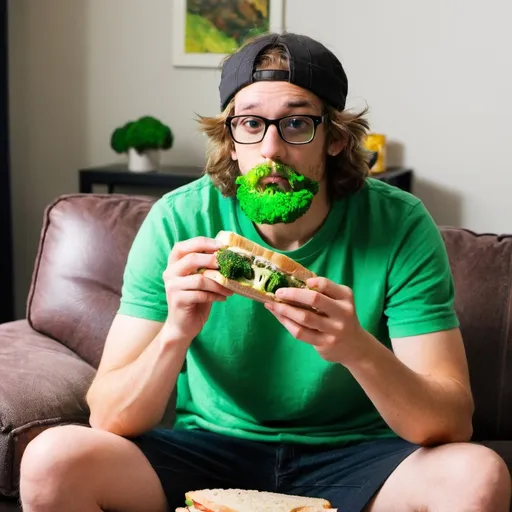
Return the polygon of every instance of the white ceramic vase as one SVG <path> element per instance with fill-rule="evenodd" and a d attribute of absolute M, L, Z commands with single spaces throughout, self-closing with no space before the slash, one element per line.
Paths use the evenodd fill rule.
<path fill-rule="evenodd" d="M 160 166 L 161 151 L 152 149 L 140 153 L 133 148 L 129 148 L 128 153 L 128 169 L 133 172 L 147 172 L 151 171 L 158 170 Z"/>

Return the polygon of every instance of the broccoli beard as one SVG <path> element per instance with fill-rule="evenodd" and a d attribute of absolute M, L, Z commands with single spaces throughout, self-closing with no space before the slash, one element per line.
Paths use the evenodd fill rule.
<path fill-rule="evenodd" d="M 245 175 L 239 176 L 236 180 L 237 188 L 237 198 L 244 213 L 250 220 L 258 224 L 292 223 L 305 214 L 309 209 L 314 197 L 318 191 L 318 182 L 297 173 L 290 168 L 276 163 L 274 169 L 268 164 L 262 164 L 252 169 Z M 286 191 L 274 184 L 269 184 L 263 188 L 259 185 L 260 180 L 270 175 L 274 170 L 289 182 L 290 190 Z"/>

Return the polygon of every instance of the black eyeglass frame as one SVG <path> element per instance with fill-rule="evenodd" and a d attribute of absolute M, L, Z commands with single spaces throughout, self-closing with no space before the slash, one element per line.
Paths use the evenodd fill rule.
<path fill-rule="evenodd" d="M 232 139 L 239 144 L 247 144 L 247 145 L 260 143 L 264 138 L 268 129 L 271 124 L 275 126 L 282 140 L 289 144 L 296 145 L 302 145 L 311 143 L 314 139 L 316 134 L 317 128 L 319 125 L 326 122 L 328 118 L 328 114 L 324 114 L 320 116 L 316 115 L 303 114 L 289 115 L 280 118 L 270 119 L 257 115 L 243 114 L 245 115 L 236 115 L 227 117 L 225 123 L 229 130 Z M 285 139 L 281 131 L 280 124 L 282 120 L 297 118 L 299 117 L 312 119 L 313 123 L 313 132 L 310 140 L 303 142 L 291 142 Z M 265 125 L 261 138 L 259 140 L 251 142 L 241 142 L 237 141 L 233 134 L 232 125 L 232 120 L 238 118 L 255 118 L 263 121 Z"/>

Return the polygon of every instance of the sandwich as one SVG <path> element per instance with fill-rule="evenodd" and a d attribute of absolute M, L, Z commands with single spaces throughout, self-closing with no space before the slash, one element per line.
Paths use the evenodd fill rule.
<path fill-rule="evenodd" d="M 329 501 L 321 498 L 313 498 L 269 492 L 235 489 L 206 489 L 202 490 L 192 491 L 185 494 L 186 507 L 178 508 L 175 512 L 337 512 L 337 509 L 332 508 Z"/>
<path fill-rule="evenodd" d="M 280 288 L 286 287 L 307 288 L 306 281 L 317 275 L 284 254 L 275 252 L 230 231 L 220 231 L 215 238 L 224 245 L 216 254 L 219 270 L 202 269 L 203 275 L 217 282 L 238 294 L 260 302 L 285 302 L 308 309 L 305 305 L 282 300 L 275 296 L 275 292 Z"/>

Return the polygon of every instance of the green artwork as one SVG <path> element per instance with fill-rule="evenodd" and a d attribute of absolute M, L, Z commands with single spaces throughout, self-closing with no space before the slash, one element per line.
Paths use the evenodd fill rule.
<path fill-rule="evenodd" d="M 186 6 L 185 53 L 230 53 L 235 50 L 248 38 L 269 31 L 269 18 L 270 0 L 187 0 Z"/>

